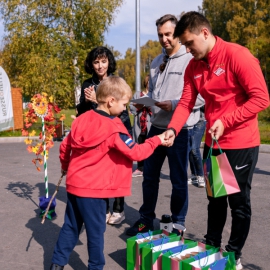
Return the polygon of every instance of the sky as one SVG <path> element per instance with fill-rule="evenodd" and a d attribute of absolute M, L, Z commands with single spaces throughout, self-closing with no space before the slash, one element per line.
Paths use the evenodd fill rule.
<path fill-rule="evenodd" d="M 142 46 L 149 40 L 158 40 L 157 35 L 155 21 L 162 16 L 166 14 L 172 14 L 178 16 L 184 11 L 198 11 L 198 6 L 202 6 L 202 0 L 140 0 L 140 46 Z M 135 49 L 136 43 L 136 30 L 135 26 L 136 22 L 135 20 L 136 16 L 136 0 L 124 0 L 124 4 L 120 7 L 115 15 L 115 20 L 114 24 L 109 27 L 109 31 L 105 35 L 105 44 L 107 44 L 114 47 L 114 50 L 117 50 L 124 56 L 127 49 L 130 48 Z"/>
<path fill-rule="evenodd" d="M 157 36 L 155 22 L 157 19 L 166 14 L 180 15 L 184 11 L 198 11 L 198 6 L 202 6 L 202 0 L 138 0 L 140 3 L 140 45 L 142 46 L 149 40 L 157 40 Z M 135 25 L 136 5 L 136 0 L 124 0 L 124 4 L 119 8 L 115 15 L 115 22 L 110 26 L 108 31 L 105 35 L 105 44 L 107 44 L 114 47 L 114 50 L 117 50 L 124 56 L 127 49 L 130 48 L 135 49 L 136 43 L 135 37 L 136 31 Z M 2 42 L 3 31 L 3 23 L 0 19 L 0 46 Z"/>

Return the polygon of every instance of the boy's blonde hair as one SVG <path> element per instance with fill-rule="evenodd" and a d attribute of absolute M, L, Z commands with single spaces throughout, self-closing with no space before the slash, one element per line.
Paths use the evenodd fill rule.
<path fill-rule="evenodd" d="M 97 88 L 96 95 L 97 103 L 104 102 L 105 100 L 108 96 L 112 96 L 117 100 L 119 100 L 126 96 L 130 99 L 132 97 L 132 93 L 131 89 L 124 79 L 120 77 L 116 76 L 109 76 L 101 81 Z"/>

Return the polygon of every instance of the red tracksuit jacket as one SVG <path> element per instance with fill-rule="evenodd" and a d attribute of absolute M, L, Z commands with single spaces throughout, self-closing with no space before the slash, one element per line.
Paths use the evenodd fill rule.
<path fill-rule="evenodd" d="M 185 73 L 183 94 L 178 104 L 171 121 L 168 127 L 172 127 L 178 132 L 184 124 L 194 105 L 198 92 L 205 100 L 205 117 L 207 121 L 206 144 L 211 146 L 211 135 L 207 132 L 218 118 L 223 122 L 225 128 L 223 136 L 220 137 L 219 142 L 222 149 L 237 149 L 254 147 L 260 145 L 260 138 L 257 117 L 258 113 L 269 106 L 269 96 L 265 81 L 258 60 L 250 53 L 248 49 L 237 44 L 226 42 L 216 36 L 216 43 L 213 49 L 207 56 L 207 61 L 192 59 L 187 67 Z"/>
<path fill-rule="evenodd" d="M 124 125 L 118 117 L 112 118 L 101 115 L 93 110 L 83 114 L 74 121 L 70 133 L 63 141 L 60 146 L 60 160 L 63 170 L 67 170 L 66 185 L 67 192 L 82 197 L 104 198 L 117 197 L 122 197 L 131 195 L 132 164 L 134 160 L 142 160 L 151 155 L 156 147 L 161 144 L 161 140 L 156 136 L 147 140 L 144 144 L 136 144 L 130 137 Z"/>

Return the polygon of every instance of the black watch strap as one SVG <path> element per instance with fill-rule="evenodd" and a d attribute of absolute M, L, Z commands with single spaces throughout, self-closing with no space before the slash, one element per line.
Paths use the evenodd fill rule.
<path fill-rule="evenodd" d="M 176 130 L 174 128 L 170 127 L 170 128 L 165 129 L 168 130 L 172 130 L 173 131 L 175 136 L 176 136 Z"/>

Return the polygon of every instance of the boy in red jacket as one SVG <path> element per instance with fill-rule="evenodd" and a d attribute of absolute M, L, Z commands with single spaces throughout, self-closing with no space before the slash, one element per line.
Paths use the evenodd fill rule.
<path fill-rule="evenodd" d="M 132 194 L 131 193 L 132 165 L 134 161 L 142 160 L 151 155 L 156 147 L 162 144 L 166 144 L 164 140 L 164 134 L 162 134 L 146 140 L 144 144 L 137 144 L 131 139 L 129 134 L 122 122 L 117 116 L 124 110 L 132 95 L 132 91 L 126 82 L 120 77 L 112 76 L 105 79 L 99 84 L 96 95 L 98 103 L 97 109 L 86 112 L 73 122 L 71 131 L 61 144 L 60 149 L 60 159 L 62 167 L 62 173 L 66 174 L 67 203 L 65 215 L 65 221 L 60 232 L 59 237 L 54 250 L 52 261 L 51 270 L 56 270 L 63 269 L 68 262 L 69 256 L 77 243 L 83 223 L 84 223 L 87 235 L 89 260 L 88 263 L 88 269 L 100 270 L 104 268 L 105 262 L 103 251 L 104 245 L 104 234 L 106 226 L 106 202 L 104 198 L 124 197 Z"/>

